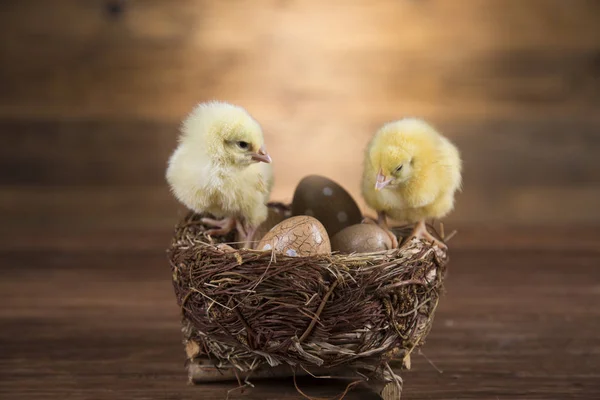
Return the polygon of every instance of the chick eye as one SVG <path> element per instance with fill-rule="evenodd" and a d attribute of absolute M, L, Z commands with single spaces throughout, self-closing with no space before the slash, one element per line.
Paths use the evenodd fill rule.
<path fill-rule="evenodd" d="M 401 171 L 403 167 L 403 165 L 399 165 L 401 166 L 398 166 L 395 170 L 396 173 Z"/>
<path fill-rule="evenodd" d="M 247 150 L 249 147 L 249 143 L 244 141 L 238 141 L 237 144 L 241 149 Z"/>

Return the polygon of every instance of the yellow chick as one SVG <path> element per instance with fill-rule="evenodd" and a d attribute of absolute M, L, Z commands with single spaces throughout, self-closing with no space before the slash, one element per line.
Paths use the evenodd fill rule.
<path fill-rule="evenodd" d="M 202 222 L 212 227 L 207 233 L 211 235 L 225 235 L 235 227 L 248 247 L 256 229 L 267 217 L 267 204 L 273 183 L 273 177 L 270 157 L 266 150 L 261 127 L 246 110 L 241 107 L 222 102 L 209 102 L 198 104 L 182 123 L 178 146 L 169 159 L 166 178 L 175 197 L 186 206 L 197 213 L 207 212 L 221 219 L 203 218 Z"/>
<path fill-rule="evenodd" d="M 405 118 L 385 125 L 379 129 L 366 148 L 362 181 L 362 193 L 368 205 L 377 211 L 379 224 L 390 233 L 387 223 L 387 218 L 410 223 L 418 222 L 412 235 L 433 241 L 443 248 L 447 247 L 426 230 L 425 218 L 442 218 L 453 209 L 455 192 L 460 189 L 462 180 L 461 175 L 462 164 L 458 150 L 451 142 L 423 120 L 412 118 Z M 395 247 L 398 239 L 391 234 Z"/>

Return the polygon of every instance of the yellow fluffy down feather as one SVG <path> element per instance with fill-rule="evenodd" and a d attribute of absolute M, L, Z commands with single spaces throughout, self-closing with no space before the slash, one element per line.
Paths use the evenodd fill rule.
<path fill-rule="evenodd" d="M 241 107 L 221 102 L 200 103 L 183 122 L 178 146 L 170 158 L 166 174 L 166 178 L 175 197 L 186 206 L 198 213 L 207 212 L 228 221 L 220 224 L 213 220 L 206 220 L 220 229 L 213 230 L 212 234 L 224 234 L 234 226 L 233 220 L 243 221 L 246 228 L 252 230 L 267 218 L 267 203 L 273 183 L 271 160 L 265 149 L 263 135 L 260 125 Z"/>
<path fill-rule="evenodd" d="M 461 187 L 461 162 L 459 151 L 451 142 L 423 120 L 412 118 L 406 118 L 385 125 L 376 133 L 368 145 L 365 153 L 362 183 L 362 193 L 368 205 L 378 212 L 380 218 L 387 216 L 395 220 L 411 223 L 430 218 L 442 218 L 453 209 L 455 192 Z"/>

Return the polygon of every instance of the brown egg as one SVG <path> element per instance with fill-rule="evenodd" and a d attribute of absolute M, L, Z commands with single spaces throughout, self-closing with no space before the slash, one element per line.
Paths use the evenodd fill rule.
<path fill-rule="evenodd" d="M 387 233 L 381 228 L 374 224 L 357 224 L 346 228 L 336 234 L 331 240 L 331 246 L 333 251 L 338 251 L 342 253 L 364 253 L 388 250 L 392 248 L 391 240 Z"/>
<path fill-rule="evenodd" d="M 296 216 L 284 220 L 271 229 L 260 241 L 257 247 L 258 250 L 270 250 L 290 256 L 305 256 L 317 254 L 327 254 L 331 252 L 331 247 L 328 235 L 322 224 L 314 218 L 307 216 Z"/>
<path fill-rule="evenodd" d="M 276 207 L 269 207 L 267 219 L 258 227 L 254 235 L 254 244 L 253 248 L 257 248 L 259 242 L 273 227 L 289 217 L 284 209 Z"/>
<path fill-rule="evenodd" d="M 324 225 L 330 237 L 347 227 L 361 222 L 362 216 L 359 207 L 348 192 L 335 182 L 325 177 L 314 175 L 310 175 L 301 180 L 295 191 L 292 203 L 292 215 L 306 215 L 315 217 Z"/>

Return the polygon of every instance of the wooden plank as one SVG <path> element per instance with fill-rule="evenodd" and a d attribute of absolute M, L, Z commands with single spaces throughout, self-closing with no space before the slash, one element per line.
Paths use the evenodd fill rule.
<path fill-rule="evenodd" d="M 598 33 L 600 29 L 595 22 L 600 8 L 594 0 L 572 0 L 567 6 L 562 0 L 531 0 L 525 3 L 518 0 L 471 0 L 468 4 L 441 0 L 430 0 L 423 2 L 399 2 L 392 0 L 356 1 L 349 4 L 343 0 L 333 0 L 325 4 L 315 0 L 282 2 L 275 0 L 264 0 L 259 8 L 252 0 L 238 0 L 233 8 L 229 4 L 205 0 L 181 0 L 176 7 L 166 5 L 162 0 L 122 1 L 122 15 L 107 12 L 112 2 L 100 0 L 55 0 L 50 7 L 44 0 L 22 0 L 18 2 L 3 2 L 0 6 L 0 21 L 9 29 L 6 33 L 14 37 L 31 37 L 42 33 L 51 35 L 53 39 L 76 40 L 95 38 L 112 29 L 121 31 L 123 40 L 161 39 L 203 42 L 204 36 L 193 35 L 199 31 L 217 32 L 212 45 L 220 47 L 224 45 L 243 47 L 256 38 L 255 33 L 262 33 L 278 29 L 307 32 L 307 41 L 320 39 L 351 47 L 390 46 L 403 47 L 440 45 L 441 41 L 454 42 L 462 38 L 467 46 L 478 42 L 486 46 L 510 43 L 512 47 L 537 47 L 541 46 L 583 48 L 595 47 L 600 44 Z M 365 30 L 352 33 L 356 36 L 332 35 L 328 38 L 321 35 L 310 36 L 316 28 L 341 33 L 347 22 Z M 393 36 L 393 31 L 408 32 L 418 30 L 409 37 Z M 265 22 L 278 21 L 284 26 L 265 26 Z M 287 24 L 300 21 L 310 21 L 310 25 Z M 511 40 L 518 35 L 522 41 L 516 43 Z M 232 26 L 223 25 L 223 20 L 230 20 Z M 248 18 L 248 10 L 254 11 L 253 17 Z M 479 31 L 480 35 L 472 37 L 473 31 Z M 238 35 L 243 30 L 247 35 Z M 456 29 L 444 29 L 450 26 Z"/>
<path fill-rule="evenodd" d="M 66 228 L 55 225 L 20 227 L 0 230 L 0 251 L 45 253 L 54 251 L 73 255 L 89 252 L 118 255 L 134 252 L 151 252 L 164 254 L 173 238 L 173 230 L 177 217 L 155 224 L 153 228 L 121 225 Z M 597 225 L 576 226 L 520 226 L 508 227 L 496 224 L 456 224 L 446 220 L 444 225 L 447 235 L 456 229 L 457 233 L 449 242 L 451 257 L 458 251 L 502 251 L 506 249 L 513 251 L 541 251 L 551 247 L 554 251 L 591 252 L 600 252 L 596 236 L 599 230 Z"/>
<path fill-rule="evenodd" d="M 24 188 L 0 189 L 0 209 L 5 220 L 3 227 L 4 232 L 23 229 L 25 231 L 38 227 L 51 230 L 55 229 L 66 231 L 73 229 L 93 228 L 98 230 L 116 228 L 130 229 L 172 226 L 177 217 L 177 212 L 182 209 L 165 186 L 163 187 L 126 187 L 109 189 L 104 187 L 34 187 Z"/>
<path fill-rule="evenodd" d="M 4 144 L 0 149 L 0 185 L 105 185 L 116 186 L 165 185 L 164 173 L 168 158 L 175 147 L 179 124 L 149 121 L 75 120 L 71 121 L 0 119 L 0 130 L 3 134 Z M 431 121 L 454 141 L 461 151 L 465 166 L 465 195 L 472 189 L 535 186 L 577 187 L 600 184 L 600 160 L 597 156 L 600 151 L 600 120 L 572 120 L 550 117 L 544 120 L 517 118 L 510 120 L 489 119 L 485 121 L 474 120 L 436 119 Z M 304 121 L 309 128 L 300 143 L 296 137 L 302 134 L 297 127 L 279 128 L 268 119 L 264 125 L 267 146 L 274 159 L 277 186 L 291 188 L 286 198 L 291 196 L 295 183 L 309 173 L 318 173 L 335 178 L 358 194 L 358 185 L 362 171 L 362 153 L 370 137 L 385 120 L 373 121 L 367 127 L 357 121 L 352 127 L 348 121 L 337 121 L 319 127 L 317 121 Z"/>
<path fill-rule="evenodd" d="M 402 52 L 371 52 L 307 54 L 300 58 L 328 57 L 330 64 L 310 66 L 314 73 L 299 81 L 295 75 L 302 75 L 302 68 L 264 72 L 262 57 L 231 51 L 203 51 L 203 62 L 197 62 L 193 56 L 198 50 L 181 50 L 169 47 L 156 50 L 140 47 L 115 49 L 108 45 L 87 55 L 51 46 L 17 55 L 13 54 L 3 60 L 4 72 L 0 71 L 0 80 L 5 88 L 0 94 L 0 116 L 67 118 L 158 118 L 172 121 L 181 118 L 197 102 L 212 99 L 222 99 L 241 104 L 253 110 L 258 117 L 285 125 L 292 119 L 302 129 L 308 129 L 307 120 L 346 120 L 358 115 L 365 121 L 403 113 L 439 117 L 509 116 L 520 113 L 524 105 L 532 107 L 527 114 L 537 118 L 550 114 L 575 117 L 593 114 L 598 104 L 597 50 L 582 52 L 539 52 L 535 55 L 512 51 L 500 53 L 493 51 L 472 55 L 450 62 L 444 57 L 427 51 L 409 54 Z M 283 56 L 272 62 L 285 63 L 287 58 Z M 519 71 L 525 64 L 526 72 Z"/>
<path fill-rule="evenodd" d="M 3 398 L 22 399 L 69 397 L 73 399 L 156 398 L 188 398 L 200 396 L 209 400 L 223 399 L 233 384 L 187 386 L 178 312 L 164 255 L 157 251 L 124 253 L 88 252 L 78 253 L 25 251 L 0 253 L 4 261 L 0 271 L 0 302 L 11 306 L 0 308 L 0 341 L 3 350 L 0 356 L 0 394 Z M 600 396 L 600 376 L 598 326 L 600 319 L 597 303 L 600 258 L 598 253 L 558 251 L 549 246 L 540 251 L 465 251 L 454 253 L 446 285 L 447 293 L 441 300 L 434 325 L 422 352 L 444 373 L 440 373 L 422 356 L 414 354 L 411 370 L 402 374 L 405 381 L 403 398 L 440 400 L 449 398 L 474 399 L 518 398 L 539 399 L 596 398 Z M 290 380 L 259 382 L 243 396 L 248 399 L 300 399 Z M 322 380 L 300 379 L 299 386 L 313 397 L 332 396 L 344 389 L 344 383 L 325 384 Z M 350 392 L 347 399 L 377 399 L 366 388 Z M 498 232 L 498 240 L 504 242 L 512 232 Z"/>
<path fill-rule="evenodd" d="M 178 133 L 178 125 L 147 121 L 108 121 L 97 119 L 90 120 L 53 121 L 7 120 L 0 121 L 0 129 L 3 133 L 4 143 L 0 151 L 0 183 L 7 185 L 23 184 L 38 185 L 130 185 L 161 184 L 165 182 L 164 174 L 166 169 L 168 157 L 175 147 Z"/>
<path fill-rule="evenodd" d="M 49 231 L 56 235 L 79 235 L 88 232 L 131 232 L 135 234 L 155 231 L 170 232 L 177 221 L 185 212 L 165 187 L 125 187 L 117 188 L 87 187 L 69 188 L 61 187 L 0 189 L 0 216 L 3 222 L 0 230 L 4 236 L 10 236 L 15 243 L 34 237 L 42 231 Z M 558 228 L 597 227 L 600 223 L 600 214 L 597 209 L 600 187 L 563 188 L 538 186 L 506 189 L 473 188 L 458 197 L 456 210 L 444 220 L 449 230 L 467 228 L 475 232 L 498 228 L 519 228 L 541 226 Z M 292 193 L 293 187 L 280 186 L 271 194 L 274 200 L 284 199 Z M 373 212 L 367 209 L 363 201 L 357 202 L 367 214 L 373 216 Z"/>
<path fill-rule="evenodd" d="M 267 2 L 264 7 L 255 7 L 251 1 L 238 1 L 235 8 L 220 2 L 181 1 L 176 8 L 160 1 L 130 2 L 121 18 L 108 17 L 104 2 L 63 1 L 50 3 L 37 0 L 4 5 L 0 18 L 8 36 L 0 45 L 0 115 L 47 116 L 64 118 L 101 116 L 179 119 L 196 101 L 217 97 L 254 107 L 260 116 L 287 124 L 292 115 L 300 120 L 334 118 L 342 119 L 354 114 L 376 116 L 402 112 L 430 115 L 504 115 L 520 111 L 523 103 L 532 107 L 529 112 L 541 116 L 551 113 L 567 115 L 593 113 L 597 107 L 599 29 L 594 18 L 598 8 L 593 2 L 575 1 L 567 7 L 557 0 L 528 2 L 524 7 L 517 1 L 477 1 L 468 3 L 379 1 L 374 8 L 368 0 L 349 4 L 339 1 L 326 5 L 315 1 Z M 524 76 L 518 70 L 520 64 L 530 71 Z"/>

